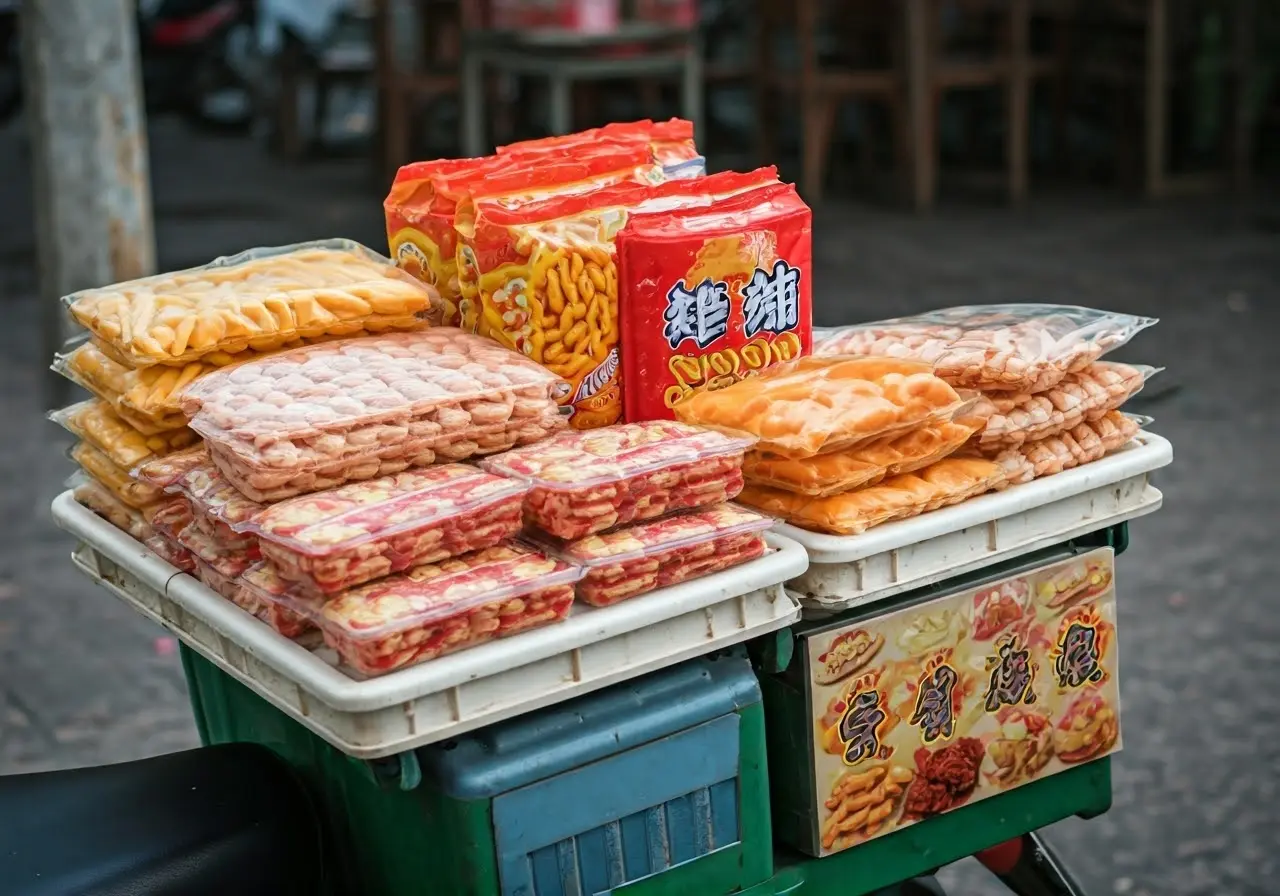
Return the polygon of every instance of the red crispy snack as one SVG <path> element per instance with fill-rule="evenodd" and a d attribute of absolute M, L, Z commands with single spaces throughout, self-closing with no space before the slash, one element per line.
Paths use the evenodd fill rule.
<path fill-rule="evenodd" d="M 734 498 L 743 487 L 742 466 L 744 453 L 753 440 L 672 421 L 655 421 L 607 427 L 589 432 L 565 432 L 552 439 L 486 459 L 481 465 L 487 471 L 532 483 L 524 508 L 526 522 L 559 539 L 575 539 L 622 524 L 654 518 L 670 511 L 720 503 Z"/>
<path fill-rule="evenodd" d="M 564 546 L 559 552 L 568 559 L 586 568 L 588 573 L 577 585 L 577 596 L 592 606 L 602 607 L 660 588 L 723 570 L 763 555 L 766 549 L 762 533 L 773 525 L 773 519 L 726 503 L 703 510 L 688 512 L 587 537 Z"/>
<path fill-rule="evenodd" d="M 451 464 L 404 472 L 288 500 L 266 507 L 242 528 L 259 539 L 263 556 L 272 561 L 279 575 L 308 591 L 324 595 L 334 594 L 404 569 L 489 547 L 517 534 L 521 527 L 521 507 L 527 484 L 495 476 L 469 466 Z"/>
<path fill-rule="evenodd" d="M 621 352 L 623 381 L 644 386 L 623 392 L 625 420 L 672 419 L 672 406 L 695 392 L 727 386 L 774 363 L 807 354 L 812 344 L 811 264 L 812 260 L 812 214 L 791 185 L 775 185 L 711 203 L 710 208 L 632 216 L 617 236 L 621 319 L 624 323 Z"/>
<path fill-rule="evenodd" d="M 565 619 L 573 602 L 573 586 L 584 570 L 519 544 L 505 544 L 433 564 L 427 564 L 348 591 L 325 602 L 291 592 L 273 593 L 263 575 L 265 564 L 245 574 L 245 584 L 262 597 L 311 619 L 324 633 L 325 642 L 337 651 L 345 664 L 366 675 L 378 675 L 491 640 Z"/>

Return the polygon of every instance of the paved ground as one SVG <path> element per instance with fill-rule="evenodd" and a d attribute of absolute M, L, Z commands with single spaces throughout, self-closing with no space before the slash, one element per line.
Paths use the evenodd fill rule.
<path fill-rule="evenodd" d="M 1280 434 L 1274 373 L 1267 368 L 1280 332 L 1280 203 L 1258 198 L 1243 206 L 1221 201 L 1143 206 L 1109 196 L 1040 198 L 1022 213 L 959 203 L 924 219 L 863 207 L 830 206 L 817 217 L 816 279 L 819 322 L 829 324 L 971 301 L 1075 301 L 1160 316 L 1163 324 L 1141 336 L 1124 357 L 1170 367 L 1148 392 L 1143 408 L 1177 447 L 1177 463 L 1160 477 L 1166 509 L 1135 527 L 1133 547 L 1120 564 L 1125 750 L 1117 759 L 1114 810 L 1093 822 L 1065 821 L 1050 834 L 1093 893 L 1157 896 L 1273 896 L 1280 893 L 1280 690 L 1280 600 L 1274 591 L 1280 568 L 1274 544 L 1280 488 L 1271 453 Z M 61 453 L 68 441 L 41 418 L 39 353 L 31 265 L 30 203 L 20 142 L 11 130 L 0 135 L 0 413 L 5 421 L 0 461 L 0 774 L 117 761 L 195 744 L 177 661 L 160 633 L 77 576 L 65 559 L 70 542 L 51 525 L 46 506 L 70 468 Z M 195 139 L 162 122 L 151 137 L 161 265 L 176 268 L 249 245 L 342 234 L 376 244 L 382 239 L 378 191 L 358 165 L 338 162 L 294 170 L 279 168 L 243 142 Z M 977 868 L 962 865 L 945 873 L 961 894 L 995 893 Z"/>

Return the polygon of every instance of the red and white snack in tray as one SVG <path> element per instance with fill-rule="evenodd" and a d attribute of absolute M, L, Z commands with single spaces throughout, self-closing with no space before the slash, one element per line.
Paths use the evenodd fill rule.
<path fill-rule="evenodd" d="M 300 496 L 264 508 L 240 530 L 258 537 L 263 556 L 272 562 L 280 576 L 319 594 L 334 594 L 401 570 L 493 546 L 519 533 L 522 525 L 521 508 L 528 484 L 492 475 L 468 465 L 449 464 L 404 472 L 363 482 L 351 483 L 327 492 Z"/>
<path fill-rule="evenodd" d="M 201 531 L 194 524 L 186 527 L 177 536 L 177 543 L 188 550 L 205 566 L 210 568 L 220 575 L 230 579 L 235 579 L 241 575 L 251 566 L 259 560 L 260 556 L 256 548 L 249 550 L 225 547 L 216 539 Z"/>
<path fill-rule="evenodd" d="M 733 499 L 743 488 L 742 465 L 745 451 L 755 442 L 751 436 L 735 436 L 674 421 L 652 421 L 605 427 L 588 431 L 563 433 L 551 439 L 484 460 L 480 466 L 493 473 L 530 482 L 532 487 L 525 500 L 525 522 L 557 538 L 574 539 L 631 522 L 654 518 L 674 510 L 705 506 Z"/>
<path fill-rule="evenodd" d="M 296 639 L 314 631 L 316 627 L 309 618 L 296 612 L 278 601 L 265 599 L 262 592 L 267 589 L 277 594 L 287 592 L 294 584 L 278 577 L 269 563 L 259 563 L 249 569 L 245 574 L 235 581 L 235 591 L 229 597 L 234 603 L 272 628 L 286 638 Z"/>
<path fill-rule="evenodd" d="M 234 602 L 240 590 L 240 586 L 236 578 L 219 571 L 209 564 L 202 561 L 197 554 L 195 558 L 196 576 L 200 581 L 216 593 Z"/>
<path fill-rule="evenodd" d="M 177 542 L 165 536 L 157 530 L 151 537 L 145 539 L 144 544 L 161 559 L 178 570 L 190 574 L 195 574 L 197 558 L 187 549 Z"/>
<path fill-rule="evenodd" d="M 660 588 L 719 571 L 762 556 L 765 552 L 764 532 L 773 525 L 774 519 L 730 504 L 722 504 L 710 508 L 682 513 L 586 537 L 558 548 L 558 552 L 568 560 L 586 568 L 587 574 L 576 586 L 577 596 L 592 606 L 602 607 Z"/>
<path fill-rule="evenodd" d="M 488 339 L 451 328 L 321 343 L 267 356 L 206 375 L 191 385 L 183 396 L 183 410 L 192 416 L 192 427 L 206 439 L 213 462 L 242 493 L 253 500 L 272 501 L 442 461 L 457 461 L 537 441 L 566 426 L 555 399 L 566 389 L 564 382 L 535 362 Z"/>
<path fill-rule="evenodd" d="M 323 631 L 325 642 L 337 651 L 345 664 L 365 675 L 378 675 L 495 639 L 564 620 L 574 598 L 573 584 L 584 574 L 582 569 L 513 542 L 432 564 L 428 564 L 355 588 L 326 601 L 297 594 L 263 564 L 249 571 L 241 581 L 262 599 L 276 603 L 313 621 Z"/>

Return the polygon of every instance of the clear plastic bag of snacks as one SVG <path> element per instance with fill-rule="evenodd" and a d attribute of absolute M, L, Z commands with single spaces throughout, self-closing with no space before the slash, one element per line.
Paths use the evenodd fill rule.
<path fill-rule="evenodd" d="M 143 435 L 120 418 L 107 403 L 99 399 L 91 399 L 49 413 L 48 417 L 71 433 L 99 450 L 121 468 L 131 470 L 139 464 L 155 456 L 161 456 L 193 445 L 198 439 L 195 433 L 186 427 L 150 436 Z"/>
<path fill-rule="evenodd" d="M 177 542 L 192 553 L 203 564 L 211 568 L 220 575 L 232 579 L 237 578 L 261 558 L 255 550 L 245 550 L 238 547 L 228 547 L 193 524 L 186 527 L 177 536 Z"/>
<path fill-rule="evenodd" d="M 112 525 L 134 538 L 141 541 L 154 534 L 150 524 L 141 512 L 123 503 L 106 487 L 79 472 L 69 480 L 68 485 L 72 488 L 74 500 L 104 519 Z"/>
<path fill-rule="evenodd" d="M 196 573 L 196 557 L 187 549 L 180 544 L 157 532 L 144 540 L 144 544 L 163 561 L 182 572 L 192 574 Z"/>
<path fill-rule="evenodd" d="M 856 355 L 912 359 L 930 363 L 938 375 L 956 387 L 1035 393 L 1052 387 L 1068 373 L 1080 371 L 1109 351 L 1118 348 L 1142 330 L 1157 323 L 1156 319 L 1073 306 L 1034 304 L 957 306 L 919 315 L 815 331 L 815 355 Z"/>
<path fill-rule="evenodd" d="M 151 516 L 150 523 L 156 534 L 164 537 L 171 543 L 176 545 L 178 536 L 192 521 L 192 512 L 189 504 L 184 498 L 167 498 Z"/>
<path fill-rule="evenodd" d="M 907 432 L 928 424 L 950 419 L 970 404 L 923 363 L 882 358 L 808 357 L 770 368 L 760 374 L 721 389 L 696 393 L 673 408 L 678 420 L 757 436 L 757 450 L 799 460 Z"/>
<path fill-rule="evenodd" d="M 532 483 L 525 501 L 526 522 L 557 538 L 572 539 L 627 523 L 653 518 L 674 510 L 709 505 L 732 499 L 741 490 L 743 453 L 755 440 L 671 421 L 650 421 L 602 428 L 585 432 L 567 432 L 546 441 L 483 460 L 480 465 L 489 472 Z"/>
<path fill-rule="evenodd" d="M 176 402 L 170 407 L 164 408 L 151 404 L 150 412 L 144 412 L 127 399 L 131 397 L 145 397 L 149 390 L 142 382 L 142 372 L 130 368 L 111 358 L 91 342 L 84 342 L 69 352 L 55 356 L 53 369 L 109 404 L 124 421 L 146 437 L 185 427 L 187 421 L 177 408 Z M 186 368 L 154 368 L 155 373 L 169 376 L 146 377 L 159 382 L 168 379 L 176 386 Z M 200 369 L 199 364 L 188 365 Z"/>
<path fill-rule="evenodd" d="M 258 539 L 264 557 L 273 563 L 278 574 L 315 594 L 335 594 L 395 572 L 493 546 L 518 534 L 522 526 L 522 503 L 528 484 L 498 477 L 467 465 L 449 464 L 351 484 L 327 492 L 301 496 L 267 507 L 241 528 Z"/>
<path fill-rule="evenodd" d="M 192 428 L 206 439 L 212 459 L 234 485 L 251 499 L 269 501 L 443 461 L 457 461 L 540 440 L 565 426 L 555 400 L 565 384 L 537 364 L 482 337 L 447 327 L 419 332 L 326 343 L 285 352 L 208 375 L 187 388 L 183 409 L 193 415 Z"/>
<path fill-rule="evenodd" d="M 764 555 L 765 551 L 764 532 L 774 524 L 772 519 L 727 503 L 709 508 L 677 514 L 583 538 L 556 548 L 558 555 L 588 570 L 576 587 L 578 597 L 592 606 L 602 607 L 661 588 L 732 567 Z"/>
<path fill-rule="evenodd" d="M 78 292 L 64 299 L 74 319 L 93 334 L 101 348 L 133 367 L 184 364 L 214 352 L 235 353 L 246 349 L 269 350 L 296 339 L 418 328 L 424 326 L 438 300 L 433 289 L 395 268 L 391 261 L 350 240 L 327 240 L 289 246 L 253 249 L 194 268 Z"/>
<path fill-rule="evenodd" d="M 228 587 L 226 595 L 232 602 L 272 628 L 281 635 L 292 640 L 302 639 L 317 630 L 310 619 L 295 612 L 277 601 L 263 599 L 260 588 L 246 582 L 251 577 L 256 577 L 259 582 L 269 583 L 277 594 L 286 591 L 290 584 L 278 578 L 270 564 L 260 563 L 251 568 L 239 579 L 226 581 L 234 587 Z"/>
<path fill-rule="evenodd" d="M 887 477 L 912 472 L 944 458 L 963 447 L 981 423 L 967 419 L 933 424 L 889 440 L 855 447 L 847 450 L 800 460 L 793 460 L 755 451 L 748 453 L 743 468 L 745 478 L 750 483 L 816 497 L 821 497 L 875 484 Z"/>
<path fill-rule="evenodd" d="M 1150 422 L 1150 418 L 1110 411 L 1098 419 L 1080 423 L 1070 429 L 1045 438 L 1002 450 L 997 453 L 987 455 L 1005 470 L 1007 485 L 1016 485 L 1095 461 L 1120 448 L 1131 440 L 1143 426 Z"/>
<path fill-rule="evenodd" d="M 947 458 L 917 472 L 892 477 L 875 486 L 821 498 L 815 498 L 766 487 L 749 485 L 739 497 L 740 501 L 802 528 L 837 535 L 858 535 L 877 525 L 907 518 L 963 501 L 999 487 L 1004 482 L 1005 472 L 1000 464 L 976 458 Z"/>
<path fill-rule="evenodd" d="M 104 454 L 86 442 L 79 442 L 69 450 L 69 456 L 86 474 L 106 487 L 122 502 L 130 507 L 141 510 L 156 504 L 164 498 L 163 492 L 150 485 L 136 480 Z"/>
<path fill-rule="evenodd" d="M 324 633 L 325 642 L 336 650 L 345 664 L 365 675 L 378 675 L 485 642 L 564 620 L 574 600 L 574 585 L 585 571 L 521 544 L 505 544 L 433 564 L 428 564 L 355 588 L 326 601 L 301 595 L 295 589 L 275 590 L 284 582 L 259 566 L 245 575 L 243 582 L 262 599 L 275 602 L 313 621 Z"/>
<path fill-rule="evenodd" d="M 1147 379 L 1159 372 L 1160 368 L 1099 361 L 1078 372 L 1069 374 L 1054 386 L 1040 393 L 994 393 L 985 397 L 986 423 L 975 439 L 975 444 L 984 449 L 999 449 L 1045 438 L 1073 428 L 1082 422 L 1096 420 L 1120 406 L 1141 389 Z"/>
<path fill-rule="evenodd" d="M 193 552 L 196 568 L 195 577 L 214 592 L 227 599 L 235 602 L 241 587 L 239 581 L 233 576 L 228 576 L 211 565 L 201 560 L 199 556 Z"/>

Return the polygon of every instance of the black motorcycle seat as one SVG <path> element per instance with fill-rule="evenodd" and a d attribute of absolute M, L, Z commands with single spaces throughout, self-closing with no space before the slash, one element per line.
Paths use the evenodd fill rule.
<path fill-rule="evenodd" d="M 108 766 L 0 777 L 0 894 L 7 896 L 298 896 L 324 894 L 321 826 L 304 787 L 287 764 L 267 748 L 252 744 L 227 744 Z"/>

